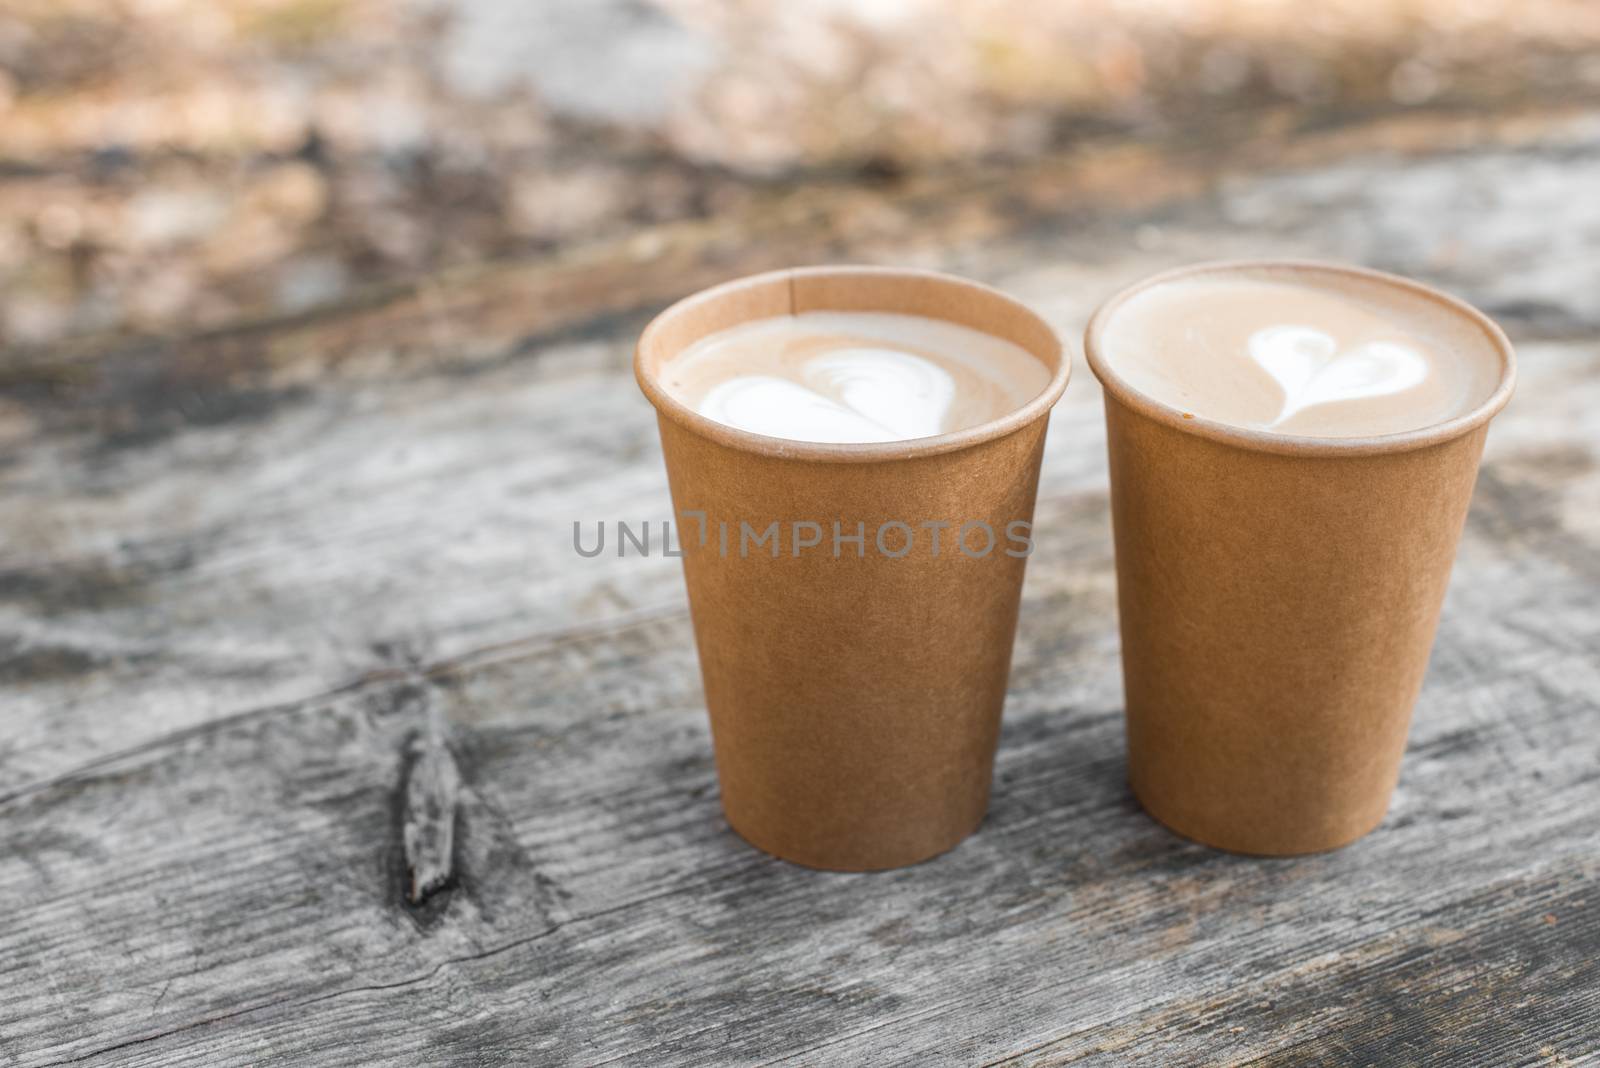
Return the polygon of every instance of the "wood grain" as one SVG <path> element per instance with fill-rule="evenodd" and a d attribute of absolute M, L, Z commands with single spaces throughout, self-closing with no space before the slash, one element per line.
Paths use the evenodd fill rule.
<path fill-rule="evenodd" d="M 1296 135 L 1275 168 L 1181 152 L 1153 179 L 1158 153 L 1110 148 L 980 182 L 771 204 L 772 218 L 639 234 L 627 243 L 378 294 L 340 313 L 193 338 L 20 353 L 0 362 L 0 1064 L 470 1064 L 1586 1064 L 1600 1051 L 1600 359 L 1600 150 L 1592 116 L 1557 115 L 1494 125 L 1444 117 Z M 1343 852 L 1279 862 L 1230 857 L 1176 839 L 1142 816 L 1122 782 L 1120 690 L 1099 394 L 1081 364 L 1051 430 L 992 811 L 978 834 L 949 855 L 909 870 L 861 877 L 802 871 L 750 850 L 722 823 L 677 560 L 576 556 L 571 522 L 665 517 L 669 508 L 651 418 L 626 369 L 633 333 L 650 309 L 699 283 L 770 263 L 837 257 L 940 265 L 1006 286 L 1073 337 L 1097 301 L 1122 282 L 1181 260 L 1240 254 L 1315 255 L 1366 262 L 1441 283 L 1498 315 L 1520 347 L 1523 382 L 1491 438 L 1394 807 L 1380 831 Z"/>

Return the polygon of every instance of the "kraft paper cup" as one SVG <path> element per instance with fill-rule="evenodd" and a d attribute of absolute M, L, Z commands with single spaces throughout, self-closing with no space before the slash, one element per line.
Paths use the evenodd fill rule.
<path fill-rule="evenodd" d="M 985 812 L 1026 560 L 1021 542 L 1007 540 L 1008 524 L 1031 521 L 1048 413 L 1067 383 L 1070 365 L 1051 329 L 1024 306 L 989 288 L 934 272 L 822 266 L 756 275 L 693 295 L 663 312 L 641 335 L 634 364 L 640 387 L 657 410 L 727 820 L 750 843 L 784 859 L 821 869 L 866 870 L 909 865 L 948 850 L 976 828 Z M 1042 394 L 1000 419 L 958 433 L 883 444 L 816 444 L 746 433 L 704 418 L 663 392 L 659 370 L 689 343 L 744 321 L 813 310 L 892 311 L 947 320 L 1012 341 L 1035 355 L 1053 374 Z M 741 523 L 757 536 L 779 524 L 777 555 L 764 543 L 740 555 Z M 985 555 L 982 528 L 968 529 L 964 553 L 953 544 L 966 523 L 986 523 L 997 541 Z M 948 522 L 935 554 L 928 522 Z"/>
<path fill-rule="evenodd" d="M 1511 345 L 1490 319 L 1460 301 L 1405 279 L 1369 270 L 1300 262 L 1211 263 L 1158 275 L 1113 297 L 1093 318 L 1086 333 L 1087 362 L 1104 385 L 1125 684 L 1130 784 L 1147 811 L 1167 827 L 1203 843 L 1246 854 L 1285 855 L 1336 849 L 1362 836 L 1381 822 L 1393 791 L 1489 422 L 1511 396 L 1516 370 Z M 1174 409 L 1133 389 L 1105 356 L 1103 332 L 1123 302 L 1145 288 L 1206 274 L 1340 279 L 1345 284 L 1398 290 L 1445 308 L 1482 333 L 1503 360 L 1499 387 L 1477 409 L 1447 422 L 1404 433 L 1360 438 L 1308 438 L 1231 427 Z"/>

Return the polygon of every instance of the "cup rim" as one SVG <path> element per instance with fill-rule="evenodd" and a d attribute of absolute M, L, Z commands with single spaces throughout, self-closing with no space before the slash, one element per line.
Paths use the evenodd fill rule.
<path fill-rule="evenodd" d="M 828 463 L 864 463 L 911 459 L 956 451 L 1009 435 L 1046 416 L 1062 394 L 1070 377 L 1072 360 L 1054 329 L 1031 308 L 1000 290 L 954 275 L 926 269 L 855 265 L 822 265 L 785 268 L 739 277 L 692 293 L 664 309 L 645 326 L 635 347 L 633 365 L 638 385 L 658 413 L 697 435 L 740 451 L 777 458 Z M 1059 361 L 1044 389 L 1024 404 L 998 418 L 962 430 L 926 437 L 874 443 L 822 443 L 775 437 L 738 429 L 705 417 L 666 392 L 644 358 L 652 340 L 672 318 L 747 288 L 787 280 L 791 287 L 798 278 L 893 278 L 918 280 L 962 290 L 1000 302 L 1035 325 L 1050 339 Z"/>
<path fill-rule="evenodd" d="M 1515 389 L 1516 361 L 1513 347 L 1501 328 L 1482 312 L 1461 299 L 1414 280 L 1372 268 L 1310 259 L 1263 258 L 1205 261 L 1159 272 L 1121 289 L 1100 306 L 1085 328 L 1084 343 L 1086 362 L 1109 396 L 1140 414 L 1183 432 L 1249 450 L 1290 455 L 1358 455 L 1399 453 L 1451 441 L 1483 425 L 1505 406 Z M 1240 427 L 1185 411 L 1140 391 L 1119 375 L 1103 352 L 1104 334 L 1113 315 L 1129 298 L 1157 286 L 1201 275 L 1267 270 L 1360 278 L 1395 287 L 1448 309 L 1481 331 L 1501 360 L 1500 380 L 1491 394 L 1470 410 L 1445 421 L 1391 434 L 1338 437 L 1293 435 L 1267 430 Z"/>

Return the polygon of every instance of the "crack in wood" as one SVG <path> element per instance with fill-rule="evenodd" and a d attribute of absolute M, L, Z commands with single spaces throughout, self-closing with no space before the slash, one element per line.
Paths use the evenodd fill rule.
<path fill-rule="evenodd" d="M 82 780 L 126 760 L 163 751 L 267 717 L 291 715 L 312 706 L 409 678 L 419 678 L 437 684 L 471 672 L 513 664 L 543 655 L 572 643 L 605 640 L 639 627 L 688 618 L 686 605 L 666 604 L 631 610 L 606 619 L 543 630 L 518 638 L 492 643 L 423 665 L 415 664 L 409 668 L 382 667 L 366 671 L 347 682 L 297 698 L 242 709 L 148 739 L 136 745 L 100 756 L 57 774 L 0 793 L 0 807 Z"/>
<path fill-rule="evenodd" d="M 702 893 L 709 887 L 743 878 L 752 867 L 766 866 L 768 861 L 746 859 L 726 872 L 698 882 L 676 887 L 592 912 L 551 922 L 543 929 L 476 952 L 446 958 L 419 974 L 391 982 L 362 984 L 329 991 L 302 998 L 284 997 L 197 1019 L 63 1059 L 45 1063 L 41 1068 L 55 1068 L 89 1061 L 107 1054 L 172 1036 L 283 1007 L 300 1008 L 365 993 L 386 993 L 427 983 L 450 968 L 485 961 L 542 941 L 569 927 L 588 923 L 685 894 Z"/>

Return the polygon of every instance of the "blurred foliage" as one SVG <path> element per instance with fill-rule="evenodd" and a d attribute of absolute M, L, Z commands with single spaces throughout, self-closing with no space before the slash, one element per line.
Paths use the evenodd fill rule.
<path fill-rule="evenodd" d="M 1087 0 L 1064 5 L 1024 0 L 826 0 L 782 4 L 751 0 L 0 0 L 0 343 L 40 344 L 95 331 L 180 331 L 329 305 L 361 286 L 496 257 L 536 255 L 619 229 L 733 209 L 775 185 L 886 180 L 922 168 L 1007 165 L 1095 138 L 1219 137 L 1229 115 L 1279 109 L 1308 124 L 1375 109 L 1493 107 L 1568 100 L 1600 91 L 1600 5 L 1590 0 Z"/>

